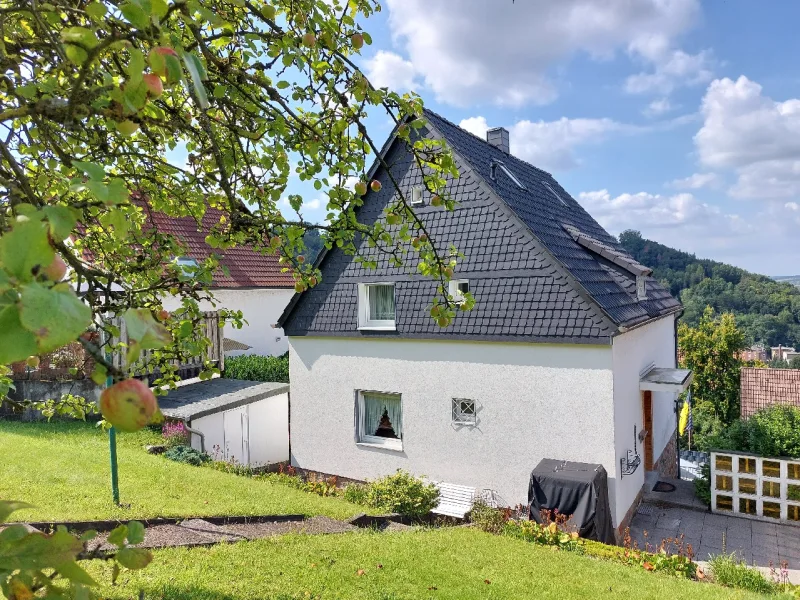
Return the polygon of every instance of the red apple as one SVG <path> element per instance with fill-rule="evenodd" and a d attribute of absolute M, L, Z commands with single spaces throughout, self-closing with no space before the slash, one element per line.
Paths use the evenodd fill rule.
<path fill-rule="evenodd" d="M 295 284 L 295 290 L 297 293 L 301 293 L 305 290 L 306 286 L 301 282 L 299 282 Z"/>
<path fill-rule="evenodd" d="M 366 194 L 367 192 L 367 185 L 364 181 L 359 181 L 355 186 L 355 192 L 357 195 L 362 196 Z"/>
<path fill-rule="evenodd" d="M 159 76 L 164 77 L 167 75 L 166 60 L 166 56 L 173 56 L 177 58 L 178 56 L 177 52 L 172 48 L 163 46 L 152 48 L 148 55 L 148 61 L 154 72 Z"/>
<path fill-rule="evenodd" d="M 438 318 L 437 322 L 440 327 L 445 327 L 449 324 L 449 320 L 448 317 L 443 315 Z"/>
<path fill-rule="evenodd" d="M 56 255 L 51 263 L 42 269 L 41 273 L 50 280 L 57 282 L 62 280 L 67 271 L 67 265 L 59 255 Z"/>
<path fill-rule="evenodd" d="M 157 402 L 155 396 L 145 383 L 136 379 L 129 379 L 117 383 L 103 391 L 100 398 L 100 410 L 103 417 L 119 430 L 125 432 L 134 432 L 140 430 L 149 423 L 157 408 Z"/>
<path fill-rule="evenodd" d="M 167 310 L 163 309 L 161 309 L 158 313 L 157 315 L 159 320 L 163 322 L 164 321 L 165 321 L 169 318 L 170 314 Z"/>
<path fill-rule="evenodd" d="M 40 360 L 38 356 L 29 356 L 25 361 L 27 366 L 34 369 L 38 367 L 40 363 Z"/>
<path fill-rule="evenodd" d="M 299 263 L 303 263 L 305 262 L 305 258 L 304 255 L 298 255 L 296 258 Z"/>
<path fill-rule="evenodd" d="M 370 187 L 373 192 L 378 192 L 380 191 L 382 187 L 381 183 L 377 180 L 373 180 L 370 184 Z"/>
<path fill-rule="evenodd" d="M 313 32 L 308 32 L 302 36 L 302 41 L 303 45 L 309 48 L 313 48 L 316 44 L 317 39 Z"/>
<path fill-rule="evenodd" d="M 351 36 L 351 41 L 354 48 L 359 49 L 363 47 L 364 41 L 363 35 L 359 33 L 356 33 Z"/>
<path fill-rule="evenodd" d="M 442 198 L 438 195 L 434 195 L 431 199 L 431 205 L 437 207 L 442 205 L 443 203 Z"/>
<path fill-rule="evenodd" d="M 163 91 L 163 83 L 161 79 L 158 75 L 152 74 L 143 74 L 143 80 L 150 96 L 156 98 L 162 95 Z"/>

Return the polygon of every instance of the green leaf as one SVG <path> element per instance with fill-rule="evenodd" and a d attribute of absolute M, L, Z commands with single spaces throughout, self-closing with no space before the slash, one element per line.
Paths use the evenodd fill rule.
<path fill-rule="evenodd" d="M 167 83 L 176 83 L 183 80 L 183 74 L 179 60 L 175 55 L 169 54 L 163 57 L 166 66 L 167 78 Z"/>
<path fill-rule="evenodd" d="M 196 93 L 200 108 L 205 109 L 209 108 L 209 102 L 203 81 L 207 78 L 206 71 L 198 57 L 191 53 L 183 53 L 184 62 L 189 73 Z"/>
<path fill-rule="evenodd" d="M 136 521 L 132 521 L 128 523 L 128 531 L 127 535 L 128 543 L 132 545 L 140 544 L 144 541 L 145 531 L 144 525 L 140 522 Z"/>
<path fill-rule="evenodd" d="M 8 501 L 0 500 L 0 523 L 6 522 L 9 516 L 15 511 L 27 508 L 33 508 L 33 506 L 27 503 L 19 501 Z"/>
<path fill-rule="evenodd" d="M 114 178 L 109 181 L 107 188 L 107 202 L 114 204 L 118 204 L 126 201 L 129 197 L 130 193 L 124 180 L 119 178 Z"/>
<path fill-rule="evenodd" d="M 77 222 L 76 211 L 68 207 L 59 205 L 45 206 L 44 211 L 50 226 L 50 233 L 52 238 L 58 241 L 66 239 L 72 232 Z"/>
<path fill-rule="evenodd" d="M 116 560 L 123 566 L 132 570 L 136 570 L 144 568 L 151 562 L 153 557 L 151 552 L 148 550 L 140 548 L 122 548 L 116 555 Z"/>
<path fill-rule="evenodd" d="M 75 559 L 77 555 L 82 549 L 82 545 L 78 539 L 67 532 L 66 528 L 59 526 L 56 532 L 50 536 L 39 533 L 31 533 L 23 538 L 7 543 L 0 544 L 0 571 L 4 570 L 11 571 L 18 569 L 25 570 L 38 570 L 57 567 Z"/>
<path fill-rule="evenodd" d="M 74 583 L 78 583 L 90 586 L 96 586 L 97 582 L 81 567 L 74 561 L 68 561 L 60 565 L 56 566 L 56 570 L 64 577 Z"/>
<path fill-rule="evenodd" d="M 167 14 L 168 10 L 168 3 L 164 0 L 152 0 L 151 3 L 152 7 L 151 14 L 159 19 L 163 18 Z"/>
<path fill-rule="evenodd" d="M 106 174 L 103 166 L 91 162 L 77 161 L 73 161 L 73 165 L 82 171 L 93 180 L 102 181 L 105 177 Z"/>
<path fill-rule="evenodd" d="M 172 340 L 168 330 L 162 324 L 157 322 L 150 311 L 146 309 L 129 309 L 123 314 L 128 330 L 128 335 L 130 339 L 138 342 L 142 349 L 157 349 L 169 344 Z"/>
<path fill-rule="evenodd" d="M 123 524 L 118 526 L 113 530 L 112 530 L 107 539 L 107 543 L 115 545 L 121 548 L 124 547 L 126 538 L 128 533 L 128 526 Z"/>
<path fill-rule="evenodd" d="M 47 235 L 47 225 L 41 222 L 29 220 L 15 223 L 13 230 L 0 237 L 0 262 L 8 274 L 22 281 L 29 281 L 33 278 L 32 269 L 37 266 L 47 266 L 53 261 L 55 254 L 49 243 Z"/>
<path fill-rule="evenodd" d="M 14 542 L 23 538 L 29 534 L 29 532 L 25 525 L 19 524 L 7 525 L 0 532 L 0 546 Z M 2 580 L 2 575 L 0 575 L 0 580 Z"/>
<path fill-rule="evenodd" d="M 82 302 L 68 285 L 59 285 L 49 288 L 36 282 L 21 287 L 20 308 L 20 321 L 23 327 L 33 334 L 37 340 L 39 353 L 48 352 L 76 339 L 92 322 L 92 313 L 90 307 Z"/>
<path fill-rule="evenodd" d="M 149 16 L 139 4 L 135 2 L 130 1 L 124 3 L 120 8 L 123 15 L 131 24 L 140 29 L 147 28 L 150 24 Z"/>
<path fill-rule="evenodd" d="M 126 90 L 128 86 L 138 86 L 142 80 L 144 68 L 145 68 L 145 57 L 141 50 L 137 48 L 132 48 L 130 51 L 130 57 L 127 68 L 128 79 L 126 83 Z"/>
<path fill-rule="evenodd" d="M 102 20 L 105 16 L 106 12 L 106 7 L 100 2 L 92 2 L 86 6 L 85 10 L 93 20 L 98 22 Z"/>
<path fill-rule="evenodd" d="M 0 312 L 0 364 L 7 364 L 25 359 L 29 356 L 36 354 L 38 349 L 35 336 L 21 325 L 18 306 L 14 304 L 6 307 Z"/>

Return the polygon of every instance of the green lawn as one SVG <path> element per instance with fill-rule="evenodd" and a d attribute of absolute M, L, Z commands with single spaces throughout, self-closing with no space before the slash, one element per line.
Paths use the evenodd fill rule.
<path fill-rule="evenodd" d="M 3 467 L 0 482 L 0 498 L 26 501 L 37 508 L 13 513 L 14 520 L 73 521 L 116 518 L 126 519 L 168 516 L 303 514 L 348 518 L 366 509 L 338 499 L 324 498 L 284 486 L 178 463 L 144 452 L 143 444 L 159 442 L 160 436 L 149 431 L 118 435 L 119 478 L 121 503 L 131 505 L 126 508 L 116 508 L 111 500 L 108 436 L 92 425 L 84 423 L 21 423 L 0 421 L 0 461 Z"/>
<path fill-rule="evenodd" d="M 463 527 L 398 533 L 358 533 L 309 536 L 296 535 L 203 548 L 156 551 L 154 561 L 144 571 L 123 573 L 116 587 L 106 586 L 101 593 L 106 598 L 135 598 L 142 588 L 146 597 L 168 600 L 226 600 L 311 598 L 364 600 L 437 599 L 522 599 L 625 598 L 669 600 L 688 598 L 695 600 L 763 598 L 710 584 L 693 582 L 529 544 Z M 110 566 L 96 561 L 91 569 L 100 581 L 110 581 Z"/>

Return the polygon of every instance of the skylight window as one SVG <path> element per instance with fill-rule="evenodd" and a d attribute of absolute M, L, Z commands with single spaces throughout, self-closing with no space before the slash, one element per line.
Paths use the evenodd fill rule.
<path fill-rule="evenodd" d="M 527 191 L 527 188 L 525 186 L 504 163 L 498 160 L 492 160 L 490 163 L 490 178 L 494 181 L 496 181 L 496 170 L 498 166 L 519 188 Z"/>
<path fill-rule="evenodd" d="M 561 203 L 561 204 L 567 207 L 569 206 L 567 202 L 555 191 L 549 183 L 543 181 L 541 182 Z"/>

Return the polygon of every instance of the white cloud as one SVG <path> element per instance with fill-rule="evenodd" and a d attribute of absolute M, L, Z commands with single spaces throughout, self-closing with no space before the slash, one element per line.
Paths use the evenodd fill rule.
<path fill-rule="evenodd" d="M 309 210 L 316 210 L 320 208 L 321 204 L 321 200 L 317 198 L 311 200 L 303 203 L 303 208 Z"/>
<path fill-rule="evenodd" d="M 643 112 L 647 117 L 657 117 L 673 110 L 678 107 L 672 105 L 668 98 L 662 98 L 650 102 Z"/>
<path fill-rule="evenodd" d="M 726 78 L 713 81 L 704 96 L 701 111 L 705 122 L 694 138 L 701 163 L 712 168 L 730 168 L 738 174 L 738 180 L 729 191 L 734 197 L 767 199 L 786 198 L 800 195 L 800 99 L 791 99 L 781 102 L 765 96 L 761 85 L 741 75 L 736 81 Z"/>
<path fill-rule="evenodd" d="M 784 205 L 786 209 L 794 211 L 800 211 L 800 205 L 796 202 L 789 202 Z"/>
<path fill-rule="evenodd" d="M 713 76 L 712 68 L 717 64 L 710 51 L 705 50 L 695 54 L 690 54 L 678 49 L 642 46 L 635 43 L 629 49 L 634 56 L 638 55 L 646 62 L 651 63 L 654 68 L 650 71 L 637 73 L 628 77 L 625 83 L 625 90 L 631 94 L 653 93 L 668 94 L 681 85 L 696 85 L 710 81 Z"/>
<path fill-rule="evenodd" d="M 451 0 L 447 2 L 432 2 L 428 0 L 386 0 L 390 9 L 389 24 L 395 44 L 405 50 L 413 66 L 439 101 L 461 106 L 488 103 L 510 106 L 551 102 L 557 94 L 551 75 L 552 69 L 577 54 L 587 54 L 596 59 L 610 58 L 618 49 L 647 48 L 650 40 L 663 40 L 668 48 L 675 37 L 684 32 L 694 23 L 700 11 L 699 0 L 607 0 L 601 3 L 594 0 L 528 0 L 521 2 L 474 0 Z M 691 55 L 678 55 L 674 49 L 668 57 L 666 52 L 661 69 L 671 77 L 678 72 L 687 73 Z"/>
<path fill-rule="evenodd" d="M 689 192 L 669 195 L 652 194 L 647 192 L 625 193 L 613 197 L 606 189 L 578 194 L 577 200 L 612 234 L 618 234 L 626 229 L 640 230 L 644 237 L 705 257 L 728 262 L 758 272 L 777 272 L 796 267 L 797 253 L 793 256 L 791 251 L 775 254 L 774 247 L 794 248 L 797 228 L 800 224 L 800 204 L 796 210 L 788 202 L 786 206 L 771 204 L 755 214 L 740 214 L 727 212 L 719 207 L 703 202 Z"/>
<path fill-rule="evenodd" d="M 404 91 L 413 89 L 417 86 L 415 79 L 416 72 L 413 64 L 395 53 L 383 50 L 379 50 L 372 58 L 366 60 L 364 64 L 365 73 L 372 84 L 377 88 L 387 87 L 394 91 Z"/>
<path fill-rule="evenodd" d="M 607 118 L 595 119 L 582 118 L 572 119 L 563 117 L 555 121 L 537 121 L 521 120 L 509 128 L 511 154 L 545 170 L 562 170 L 574 167 L 579 163 L 573 151 L 579 145 L 601 141 L 610 132 L 635 132 L 635 127 L 623 124 Z M 461 120 L 459 126 L 483 138 L 488 128 L 487 120 L 482 115 Z"/>
<path fill-rule="evenodd" d="M 679 189 L 700 189 L 706 187 L 717 187 L 720 182 L 719 176 L 715 173 L 695 173 L 690 176 L 682 179 L 676 179 L 671 182 L 670 186 Z"/>

